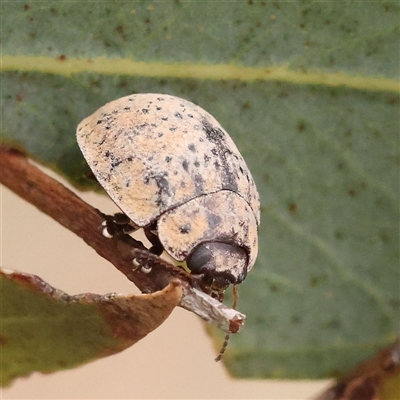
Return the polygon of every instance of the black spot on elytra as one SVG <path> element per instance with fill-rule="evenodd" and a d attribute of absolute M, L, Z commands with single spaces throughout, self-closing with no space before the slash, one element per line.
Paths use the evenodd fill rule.
<path fill-rule="evenodd" d="M 181 113 L 177 112 L 175 112 L 174 116 L 177 118 L 182 119 L 183 118 Z"/>
<path fill-rule="evenodd" d="M 204 184 L 204 180 L 202 176 L 200 174 L 196 174 L 194 175 L 194 179 L 195 189 L 196 195 L 199 195 L 204 193 L 204 187 L 203 189 Z"/>
<path fill-rule="evenodd" d="M 203 129 L 205 133 L 208 140 L 217 144 L 220 145 L 222 140 L 224 139 L 224 134 L 221 129 L 217 127 L 213 127 L 206 119 L 203 119 L 202 122 Z"/>
<path fill-rule="evenodd" d="M 144 114 L 148 114 L 149 112 L 149 110 L 147 109 L 142 109 L 142 113 Z"/>
<path fill-rule="evenodd" d="M 172 158 L 173 157 L 167 156 L 166 155 L 165 160 L 167 163 L 171 162 Z"/>
<path fill-rule="evenodd" d="M 107 138 L 107 135 L 104 135 L 101 140 L 96 143 L 100 146 L 104 144 Z"/>
<path fill-rule="evenodd" d="M 215 144 L 215 146 L 211 151 L 213 155 L 218 159 L 214 161 L 214 165 L 221 175 L 222 179 L 222 188 L 236 192 L 237 192 L 238 188 L 236 177 L 236 171 L 232 171 L 232 164 L 230 160 L 232 157 L 239 161 L 239 156 L 233 153 L 225 141 L 225 134 L 219 127 L 215 127 L 210 124 L 208 120 L 204 119 L 202 121 L 203 129 L 209 141 Z"/>
<path fill-rule="evenodd" d="M 157 206 L 164 207 L 166 206 L 166 198 L 171 197 L 171 193 L 168 178 L 168 173 L 164 172 L 165 173 L 154 173 L 150 172 L 145 176 L 143 178 L 143 183 L 147 185 L 152 181 L 155 183 L 158 189 L 157 192 L 157 198 L 155 202 Z"/>
<path fill-rule="evenodd" d="M 180 233 L 185 234 L 186 234 L 190 233 L 191 229 L 191 225 L 192 224 L 188 223 L 186 224 L 185 224 L 179 227 L 179 229 Z"/>
<path fill-rule="evenodd" d="M 154 179 L 158 188 L 158 197 L 155 203 L 159 206 L 165 207 L 166 205 L 165 201 L 165 197 L 171 197 L 171 194 L 169 186 L 169 182 L 167 178 L 166 179 L 167 174 L 163 174 L 165 175 L 155 175 Z"/>
<path fill-rule="evenodd" d="M 188 172 L 189 165 L 187 161 L 185 159 L 182 163 L 182 165 L 185 171 Z"/>
<path fill-rule="evenodd" d="M 210 212 L 207 216 L 207 220 L 210 231 L 211 230 L 217 227 L 221 222 L 221 217 L 215 214 L 211 213 Z"/>
<path fill-rule="evenodd" d="M 113 161 L 112 159 L 111 165 L 112 169 L 118 166 L 123 163 L 123 160 L 121 159 L 114 159 Z"/>
<path fill-rule="evenodd" d="M 195 161 L 194 164 L 194 166 L 198 168 L 200 165 L 201 164 L 197 161 Z"/>
<path fill-rule="evenodd" d="M 188 148 L 191 152 L 195 153 L 196 152 L 196 148 L 194 144 L 189 144 Z"/>

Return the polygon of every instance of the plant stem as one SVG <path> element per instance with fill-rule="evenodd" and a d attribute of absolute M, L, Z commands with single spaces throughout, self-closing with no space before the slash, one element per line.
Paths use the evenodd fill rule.
<path fill-rule="evenodd" d="M 160 290 L 167 286 L 173 279 L 179 279 L 183 288 L 183 296 L 180 306 L 198 314 L 204 319 L 227 332 L 237 332 L 244 323 L 245 316 L 234 310 L 229 309 L 209 296 L 199 291 L 199 277 L 189 274 L 182 269 L 158 258 L 143 256 L 151 266 L 151 271 L 143 272 L 141 268 L 135 268 L 132 262 L 135 252 L 146 255 L 147 250 L 142 243 L 127 235 L 123 235 L 109 239 L 103 236 L 101 227 L 104 217 L 101 212 L 85 202 L 59 182 L 47 175 L 34 165 L 21 152 L 0 144 L 0 182 L 6 186 L 15 193 L 80 237 L 102 257 L 110 262 L 142 291 L 148 293 Z"/>

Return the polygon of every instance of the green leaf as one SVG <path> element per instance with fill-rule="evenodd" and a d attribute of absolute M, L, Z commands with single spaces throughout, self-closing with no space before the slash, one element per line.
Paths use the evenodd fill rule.
<path fill-rule="evenodd" d="M 1 346 L 0 381 L 1 386 L 9 385 L 15 378 L 27 375 L 35 371 L 47 373 L 76 366 L 121 351 L 135 343 L 160 325 L 169 315 L 180 300 L 182 291 L 178 287 L 170 286 L 156 294 L 123 296 L 119 295 L 97 295 L 89 293 L 72 296 L 54 288 L 36 276 L 16 272 L 0 271 L 1 299 L 1 329 L 0 342 Z"/>
<path fill-rule="evenodd" d="M 240 289 L 239 309 L 248 315 L 246 327 L 232 339 L 224 361 L 232 374 L 244 377 L 324 377 L 350 369 L 396 338 L 399 319 L 399 153 L 399 2 L 263 2 L 254 0 L 247 2 L 80 2 L 79 8 L 72 2 L 3 2 L 2 51 L 2 139 L 25 150 L 33 158 L 56 169 L 80 187 L 86 184 L 84 176 L 87 168 L 76 144 L 74 132 L 79 121 L 110 100 L 137 92 L 163 92 L 183 97 L 198 104 L 213 114 L 233 137 L 254 175 L 263 201 L 259 259 Z"/>

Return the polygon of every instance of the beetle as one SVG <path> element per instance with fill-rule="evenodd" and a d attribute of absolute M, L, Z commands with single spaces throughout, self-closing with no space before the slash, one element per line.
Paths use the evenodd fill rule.
<path fill-rule="evenodd" d="M 260 220 L 260 203 L 258 191 L 246 163 L 231 138 L 214 117 L 198 106 L 188 101 L 171 95 L 150 93 L 129 95 L 108 103 L 83 120 L 77 127 L 77 140 L 83 155 L 97 180 L 120 209 L 129 219 L 135 229 L 143 228 L 153 246 L 150 251 L 158 255 L 165 251 L 177 261 L 185 261 L 192 274 L 201 274 L 204 284 L 213 293 L 222 294 L 229 285 L 241 283 L 255 263 L 258 249 L 258 231 Z"/>

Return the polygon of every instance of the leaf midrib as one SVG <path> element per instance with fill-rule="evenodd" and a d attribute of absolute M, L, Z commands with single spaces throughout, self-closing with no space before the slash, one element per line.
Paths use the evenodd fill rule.
<path fill-rule="evenodd" d="M 102 57 L 86 59 L 80 58 L 70 58 L 60 59 L 42 56 L 4 55 L 1 60 L 1 71 L 39 72 L 67 76 L 80 73 L 98 73 L 108 75 L 116 75 L 150 77 L 190 78 L 204 80 L 235 80 L 247 82 L 262 81 L 277 81 L 303 85 L 319 85 L 333 87 L 344 87 L 379 92 L 400 93 L 400 82 L 394 79 L 379 77 L 354 75 L 350 75 L 344 72 L 330 72 L 318 69 L 305 71 L 290 69 L 288 64 L 271 67 L 249 67 L 230 64 L 219 64 L 209 65 L 205 64 L 150 62 L 143 62 L 125 58 L 110 58 Z"/>

